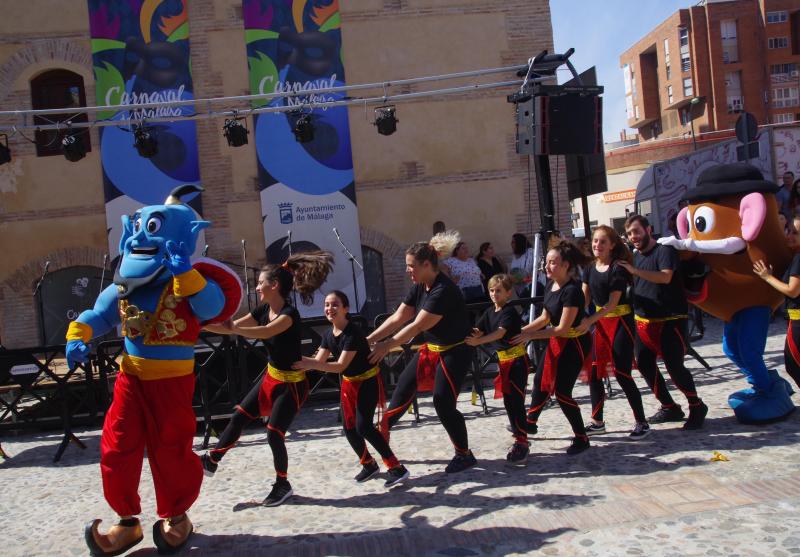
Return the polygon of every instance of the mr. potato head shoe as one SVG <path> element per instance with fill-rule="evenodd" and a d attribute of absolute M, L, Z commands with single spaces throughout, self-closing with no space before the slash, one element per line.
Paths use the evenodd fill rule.
<path fill-rule="evenodd" d="M 174 554 L 179 552 L 184 546 L 193 532 L 193 525 L 185 513 L 181 516 L 158 520 L 153 526 L 153 539 L 159 554 Z"/>
<path fill-rule="evenodd" d="M 86 525 L 84 530 L 85 540 L 93 557 L 120 555 L 143 540 L 143 532 L 139 520 L 135 518 L 120 519 L 120 522 L 110 527 L 106 534 L 99 533 L 99 526 L 102 520 L 96 519 Z"/>

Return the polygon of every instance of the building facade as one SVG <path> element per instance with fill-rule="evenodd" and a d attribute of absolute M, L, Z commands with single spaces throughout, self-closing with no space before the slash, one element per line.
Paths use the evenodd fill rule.
<path fill-rule="evenodd" d="M 449 228 L 457 228 L 474 251 L 484 240 L 494 243 L 500 256 L 508 258 L 512 233 L 531 233 L 539 228 L 538 201 L 527 158 L 515 154 L 515 109 L 505 101 L 506 91 L 481 91 L 398 104 L 398 133 L 380 137 L 362 107 L 349 108 L 349 124 L 361 240 L 368 277 L 377 306 L 391 311 L 405 292 L 404 251 L 411 242 L 429 239 L 433 221 L 443 220 Z M 0 339 L 7 348 L 41 344 L 41 326 L 55 310 L 32 295 L 46 261 L 51 275 L 90 272 L 100 275 L 109 254 L 98 129 L 89 131 L 86 157 L 76 163 L 64 159 L 52 132 L 10 133 L 11 162 L 0 166 L 0 244 L 5 258 L 0 270 Z M 340 3 L 342 57 L 349 85 L 519 64 L 543 49 L 553 50 L 549 5 L 546 0 L 355 0 Z M 88 1 L 65 2 L 57 11 L 49 0 L 7 3 L 0 27 L 0 111 L 103 104 L 95 95 Z M 223 119 L 197 120 L 199 172 L 203 185 L 203 216 L 214 223 L 205 235 L 211 257 L 241 263 L 241 241 L 247 244 L 252 267 L 265 263 L 267 245 L 262 228 L 255 145 L 230 149 L 222 134 Z M 242 0 L 187 0 L 191 47 L 191 71 L 195 99 L 250 94 Z M 570 212 L 564 173 L 556 171 L 559 161 L 553 160 L 559 229 L 570 229 Z M 63 321 L 86 307 L 75 307 L 57 318 Z M 97 292 L 87 292 L 87 305 Z M 404 92 L 420 90 L 411 85 Z"/>
<path fill-rule="evenodd" d="M 677 11 L 620 56 L 625 84 L 628 125 L 638 131 L 643 140 L 677 136 L 690 137 L 708 132 L 732 129 L 741 112 L 751 112 L 760 124 L 789 122 L 800 118 L 800 5 L 794 0 L 706 0 L 690 8 Z"/>

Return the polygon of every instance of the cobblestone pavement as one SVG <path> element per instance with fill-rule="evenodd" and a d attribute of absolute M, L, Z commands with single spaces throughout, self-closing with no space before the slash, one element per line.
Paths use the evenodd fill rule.
<path fill-rule="evenodd" d="M 704 340 L 695 346 L 713 368 L 707 372 L 693 359 L 686 360 L 710 409 L 704 430 L 684 433 L 676 423 L 654 426 L 655 432 L 639 443 L 626 440 L 633 420 L 619 389 L 605 407 L 609 434 L 592 438 L 592 449 L 572 458 L 564 453 L 571 434 L 566 421 L 557 406 L 544 411 L 527 467 L 510 469 L 503 462 L 511 441 L 501 400 L 491 400 L 489 417 L 470 403 L 469 392 L 461 395 L 460 409 L 465 413 L 478 466 L 453 477 L 443 471 L 453 451 L 427 397 L 421 399 L 421 424 L 406 416 L 393 431 L 392 445 L 413 475 L 407 484 L 387 492 L 379 479 L 357 485 L 351 478 L 360 468 L 337 423 L 334 406 L 304 408 L 287 440 L 294 497 L 283 506 L 269 509 L 258 504 L 269 491 L 274 472 L 265 433 L 259 426 L 248 430 L 212 479 L 205 480 L 200 497 L 190 513 L 197 529 L 189 552 L 200 555 L 414 555 L 464 557 L 479 555 L 535 554 L 575 556 L 616 555 L 792 555 L 800 553 L 800 412 L 782 422 L 762 427 L 738 425 L 726 403 L 727 394 L 744 387 L 743 379 L 721 352 L 721 324 L 711 321 Z M 83 523 L 100 516 L 108 523 L 115 518 L 103 500 L 98 462 L 99 430 L 77 431 L 89 447 L 84 452 L 71 445 L 58 465 L 50 463 L 60 436 L 44 434 L 2 438 L 2 444 L 12 458 L 0 463 L 4 489 L 0 504 L 0 530 L 4 534 L 3 555 L 86 555 L 82 534 Z M 781 370 L 785 320 L 776 319 L 767 347 L 767 362 Z M 156 520 L 151 477 L 146 462 L 141 484 L 145 526 Z M 575 392 L 585 417 L 589 412 L 588 387 L 578 384 Z M 148 527 L 145 539 L 131 555 L 155 554 Z M 648 414 L 657 410 L 657 403 L 640 379 Z M 711 461 L 714 451 L 720 451 L 729 461 Z M 678 392 L 675 400 L 686 403 Z"/>

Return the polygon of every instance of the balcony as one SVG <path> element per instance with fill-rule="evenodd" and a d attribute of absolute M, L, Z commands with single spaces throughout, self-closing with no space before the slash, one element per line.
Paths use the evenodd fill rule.
<path fill-rule="evenodd" d="M 743 96 L 727 96 L 727 109 L 728 113 L 738 113 L 743 112 Z"/>
<path fill-rule="evenodd" d="M 771 74 L 771 82 L 773 85 L 777 84 L 796 83 L 800 83 L 800 71 L 795 70 L 789 73 L 775 73 Z"/>

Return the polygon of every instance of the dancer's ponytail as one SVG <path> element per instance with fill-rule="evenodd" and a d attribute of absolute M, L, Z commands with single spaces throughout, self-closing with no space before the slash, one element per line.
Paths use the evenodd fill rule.
<path fill-rule="evenodd" d="M 262 268 L 262 272 L 266 274 L 266 279 L 271 282 L 276 281 L 279 285 L 279 293 L 287 299 L 292 289 L 298 292 L 303 303 L 309 306 L 313 301 L 314 293 L 325 281 L 333 266 L 333 255 L 325 251 L 311 251 L 292 255 L 281 265 L 267 265 Z"/>

